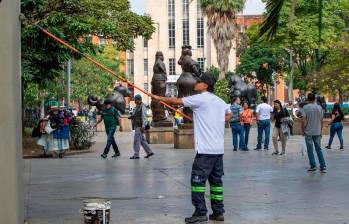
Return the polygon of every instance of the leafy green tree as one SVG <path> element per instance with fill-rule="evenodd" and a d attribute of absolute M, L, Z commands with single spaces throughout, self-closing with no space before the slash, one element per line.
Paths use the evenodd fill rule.
<path fill-rule="evenodd" d="M 330 51 L 324 66 L 322 68 L 319 73 L 315 73 L 307 79 L 311 88 L 319 90 L 324 93 L 333 96 L 339 95 L 340 100 L 342 100 L 344 95 L 349 92 L 349 35 L 345 35 L 340 41 L 333 43 L 332 48 Z"/>
<path fill-rule="evenodd" d="M 229 56 L 233 43 L 237 26 L 236 23 L 236 17 L 237 13 L 242 11 L 245 4 L 245 0 L 199 0 L 204 13 L 207 17 L 207 21 L 208 31 L 214 42 L 215 47 L 217 52 L 217 61 L 219 65 L 220 69 L 220 73 L 219 78 L 223 79 L 228 71 L 229 60 Z"/>
<path fill-rule="evenodd" d="M 274 73 L 280 73 L 284 70 L 286 66 L 285 61 L 285 53 L 278 49 L 274 49 L 268 46 L 265 46 L 261 43 L 255 43 L 247 49 L 242 54 L 240 59 L 240 63 L 235 71 L 241 76 L 245 76 L 253 78 L 256 78 L 252 75 L 256 73 L 256 77 L 262 85 L 273 85 L 273 77 L 272 77 Z"/>
<path fill-rule="evenodd" d="M 117 78 L 112 76 L 112 75 L 96 66 L 87 60 L 84 59 L 80 60 L 72 60 L 71 71 L 71 99 L 79 102 L 85 104 L 88 96 L 91 95 L 104 97 L 108 94 L 112 92 L 114 84 Z M 119 71 L 119 62 L 117 59 L 117 55 L 118 53 L 115 48 L 112 44 L 109 44 L 104 47 L 103 53 L 98 53 L 91 57 L 96 61 L 104 65 L 112 70 L 120 76 L 124 77 L 126 76 Z M 60 76 L 55 79 L 55 83 L 53 81 L 49 87 L 50 96 L 53 96 L 57 98 L 64 98 L 66 95 L 66 77 L 65 72 L 62 72 Z"/>
<path fill-rule="evenodd" d="M 348 24 L 348 17 L 346 13 L 348 9 L 348 0 L 342 0 L 335 1 L 325 0 L 309 1 L 305 0 L 267 0 L 267 11 L 264 22 L 260 30 L 261 34 L 265 34 L 268 40 L 281 48 L 287 49 L 290 55 L 290 70 L 288 79 L 289 83 L 289 94 L 292 99 L 293 82 L 297 87 L 304 86 L 304 81 L 306 76 L 318 72 L 324 64 L 328 52 L 331 48 L 331 45 L 334 40 L 338 40 L 345 29 L 346 24 Z"/>
<path fill-rule="evenodd" d="M 138 15 L 130 11 L 130 5 L 128 0 L 67 0 L 63 1 L 59 0 L 21 0 L 21 11 L 25 17 L 22 23 L 22 33 L 21 37 L 22 47 L 22 78 L 25 89 L 29 83 L 34 83 L 38 84 L 39 89 L 47 88 L 51 82 L 60 76 L 63 66 L 71 56 L 71 52 L 44 34 L 40 32 L 38 25 L 47 29 L 58 37 L 68 42 L 82 52 L 93 54 L 97 53 L 100 49 L 92 45 L 92 35 L 97 35 L 114 40 L 118 49 L 123 50 L 129 49 L 132 50 L 134 46 L 133 39 L 140 35 L 146 38 L 150 38 L 155 29 L 152 21 L 150 17 Z M 75 58 L 79 59 L 82 56 L 74 54 Z"/>

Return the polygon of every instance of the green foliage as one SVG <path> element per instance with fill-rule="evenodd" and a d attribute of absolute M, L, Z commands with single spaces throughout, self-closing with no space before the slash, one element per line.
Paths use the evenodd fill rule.
<path fill-rule="evenodd" d="M 130 5 L 128 0 L 67 0 L 63 1 L 59 0 L 21 0 L 21 11 L 26 17 L 22 24 L 22 33 L 21 37 L 22 47 L 22 78 L 25 89 L 29 83 L 38 84 L 39 89 L 44 89 L 48 87 L 52 81 L 59 77 L 66 61 L 71 57 L 71 52 L 58 43 L 39 31 L 37 24 L 47 29 L 58 37 L 66 41 L 81 51 L 86 53 L 93 54 L 97 53 L 100 49 L 92 44 L 91 34 L 113 39 L 116 43 L 117 48 L 123 50 L 128 49 L 132 50 L 134 46 L 133 39 L 140 35 L 146 38 L 150 38 L 155 29 L 151 18 L 146 16 L 140 16 L 130 11 Z M 82 57 L 79 55 L 74 55 L 78 59 Z"/>
<path fill-rule="evenodd" d="M 229 103 L 229 92 L 228 83 L 228 79 L 220 79 L 222 80 L 218 80 L 215 85 L 215 95 L 216 95 L 222 99 L 227 103 Z"/>
<path fill-rule="evenodd" d="M 214 66 L 212 64 L 210 68 L 208 68 L 208 72 L 217 80 L 218 80 L 220 72 L 219 68 L 218 68 Z"/>
<path fill-rule="evenodd" d="M 23 92 L 23 101 L 24 107 L 28 106 L 32 106 L 32 107 L 41 105 L 40 104 L 39 93 L 39 89 L 37 84 L 33 83 L 29 83 L 26 87 L 26 88 Z"/>
<path fill-rule="evenodd" d="M 205 9 L 205 8 L 209 8 L 211 10 L 215 10 L 223 12 L 240 11 L 244 10 L 245 0 L 199 0 L 201 4 L 201 7 Z"/>
<path fill-rule="evenodd" d="M 314 74 L 308 78 L 309 85 L 314 89 L 320 90 L 322 92 L 333 96 L 338 93 L 341 97 L 349 92 L 349 35 L 345 35 L 340 41 L 333 43 L 332 48 L 329 52 L 325 64 L 319 73 Z"/>
<path fill-rule="evenodd" d="M 71 71 L 71 100 L 77 100 L 84 103 L 89 95 L 98 95 L 104 97 L 111 92 L 116 79 L 116 77 L 114 77 L 109 73 L 96 66 L 86 59 L 78 60 L 72 60 Z M 112 44 L 109 44 L 104 47 L 103 53 L 98 53 L 94 56 L 91 56 L 94 60 L 102 64 L 113 71 L 120 76 L 125 76 L 119 72 L 119 63 L 116 59 L 117 55 L 117 52 L 115 48 Z M 66 96 L 66 75 L 64 70 L 60 76 L 56 78 L 54 82 L 49 86 L 49 90 L 55 97 L 62 98 Z"/>
<path fill-rule="evenodd" d="M 262 43 L 255 43 L 247 49 L 242 54 L 240 59 L 240 63 L 235 71 L 241 76 L 247 76 L 253 78 L 252 74 L 255 72 L 257 76 L 258 81 L 263 84 L 273 84 L 272 76 L 274 72 L 278 73 L 283 71 L 286 67 L 285 60 L 285 53 L 279 49 L 273 48 L 266 46 Z"/>
<path fill-rule="evenodd" d="M 90 148 L 93 143 L 92 141 L 94 136 L 94 127 L 85 122 L 78 121 L 77 124 L 78 125 L 73 126 L 70 128 L 71 134 L 71 143 L 74 147 L 74 148 L 79 150 L 86 149 Z"/>
<path fill-rule="evenodd" d="M 292 26 L 290 26 L 289 21 L 291 10 L 291 1 L 284 1 L 282 8 L 280 8 L 277 31 L 270 43 L 275 47 L 286 48 L 292 49 L 295 55 L 297 67 L 303 76 L 310 74 L 321 67 L 326 59 L 327 52 L 331 49 L 332 42 L 338 40 L 344 31 L 348 18 L 348 14 L 344 15 L 348 10 L 348 1 L 346 0 L 333 1 L 329 0 L 323 0 L 323 5 L 319 11 L 319 1 L 297 0 L 296 11 Z M 319 23 L 319 14 L 321 10 L 321 27 Z M 267 1 L 272 2 L 273 0 Z"/>

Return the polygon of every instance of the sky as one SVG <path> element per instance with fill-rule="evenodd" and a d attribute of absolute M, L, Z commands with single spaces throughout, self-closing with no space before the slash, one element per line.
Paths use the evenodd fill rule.
<path fill-rule="evenodd" d="M 260 1 L 262 0 L 247 0 L 244 12 L 244 14 L 249 15 L 255 14 L 259 14 L 263 13 L 264 9 L 264 4 Z M 133 11 L 139 14 L 144 14 L 145 10 L 145 1 L 147 0 L 130 0 L 131 6 Z"/>

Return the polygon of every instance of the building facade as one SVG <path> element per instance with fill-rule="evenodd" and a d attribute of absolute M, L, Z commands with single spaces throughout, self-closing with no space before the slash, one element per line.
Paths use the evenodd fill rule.
<path fill-rule="evenodd" d="M 135 39 L 135 51 L 126 53 L 127 62 L 126 65 L 126 73 L 130 81 L 134 82 L 134 84 L 149 91 L 151 90 L 152 69 L 155 61 L 155 55 L 157 51 L 162 51 L 164 55 L 164 61 L 167 70 L 168 84 L 168 95 L 175 96 L 177 92 L 175 84 L 181 73 L 181 69 L 177 62 L 181 55 L 181 47 L 184 45 L 192 45 L 193 59 L 198 61 L 203 72 L 212 65 L 218 67 L 216 56 L 216 51 L 212 40 L 207 32 L 206 19 L 203 14 L 197 0 L 146 0 L 146 14 L 153 19 L 156 30 L 150 40 L 145 40 L 141 37 Z M 235 44 L 230 53 L 229 70 L 234 71 L 236 67 L 237 60 L 236 55 Z M 150 103 L 150 99 L 143 94 L 145 103 Z M 135 94 L 141 93 L 135 90 Z"/>

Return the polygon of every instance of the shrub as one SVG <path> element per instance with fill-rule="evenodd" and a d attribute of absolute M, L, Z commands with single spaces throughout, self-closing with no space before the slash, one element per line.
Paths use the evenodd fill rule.
<path fill-rule="evenodd" d="M 95 127 L 86 122 L 77 122 L 77 124 L 71 127 L 70 132 L 71 130 L 71 143 L 75 148 L 80 150 L 90 148 L 93 143 L 92 138 L 93 140 Z"/>

